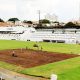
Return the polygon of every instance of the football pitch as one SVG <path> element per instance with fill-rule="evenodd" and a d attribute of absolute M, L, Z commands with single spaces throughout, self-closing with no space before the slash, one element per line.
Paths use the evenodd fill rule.
<path fill-rule="evenodd" d="M 74 57 L 76 58 L 71 58 L 66 60 L 60 61 L 54 63 L 50 63 L 48 64 L 35 67 L 31 68 L 24 68 L 20 66 L 18 66 L 4 62 L 0 61 L 0 67 L 4 67 L 3 68 L 11 70 L 17 72 L 21 73 L 35 76 L 39 76 L 47 78 L 50 78 L 51 74 L 57 74 L 58 76 L 58 80 L 79 80 L 80 78 L 80 57 Z M 38 44 L 40 46 L 38 47 L 42 47 L 42 50 L 45 51 L 52 52 L 56 52 L 66 54 L 64 53 L 71 54 L 76 54 L 80 55 L 80 45 L 76 44 L 69 44 L 57 43 L 53 43 L 37 42 L 29 42 L 23 41 L 7 40 L 0 40 L 0 50 L 13 49 L 27 48 L 26 47 L 29 49 L 39 50 L 41 49 L 39 48 L 33 47 L 34 44 Z"/>

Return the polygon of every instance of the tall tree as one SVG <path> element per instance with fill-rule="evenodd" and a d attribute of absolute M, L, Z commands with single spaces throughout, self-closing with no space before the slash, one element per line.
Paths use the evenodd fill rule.
<path fill-rule="evenodd" d="M 41 20 L 40 19 L 40 23 L 45 24 L 49 24 L 51 22 L 49 20 L 45 19 Z"/>
<path fill-rule="evenodd" d="M 31 21 L 24 20 L 23 23 L 33 24 L 33 22 Z"/>
<path fill-rule="evenodd" d="M 24 20 L 23 23 L 27 23 L 27 20 Z"/>
<path fill-rule="evenodd" d="M 3 19 L 0 18 L 0 22 L 4 22 Z"/>
<path fill-rule="evenodd" d="M 73 22 L 69 22 L 63 27 L 70 28 L 76 27 L 76 23 L 75 25 Z"/>
<path fill-rule="evenodd" d="M 28 24 L 33 24 L 33 22 L 31 21 L 27 21 Z"/>
<path fill-rule="evenodd" d="M 18 21 L 20 20 L 17 18 L 11 18 L 7 21 L 12 21 L 14 24 L 17 20 Z"/>

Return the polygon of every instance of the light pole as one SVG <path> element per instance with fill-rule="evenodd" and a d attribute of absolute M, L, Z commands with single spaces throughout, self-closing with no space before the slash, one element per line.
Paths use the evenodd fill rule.
<path fill-rule="evenodd" d="M 80 1 L 79 3 L 79 22 L 80 20 Z"/>
<path fill-rule="evenodd" d="M 39 19 L 39 27 L 40 25 L 40 10 L 38 10 L 39 17 L 38 15 Z"/>

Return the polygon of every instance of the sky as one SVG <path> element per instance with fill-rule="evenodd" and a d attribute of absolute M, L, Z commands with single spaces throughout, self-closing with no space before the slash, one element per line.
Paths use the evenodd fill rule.
<path fill-rule="evenodd" d="M 38 11 L 40 10 L 41 15 L 41 19 L 43 19 L 45 15 L 49 13 L 50 14 L 54 14 L 58 16 L 58 20 L 62 22 L 64 22 L 74 20 L 78 20 L 79 18 L 80 12 L 79 8 L 80 4 L 80 0 L 0 0 L 0 18 L 5 19 L 3 20 L 8 20 L 9 18 L 16 17 L 20 19 L 21 20 L 38 20 Z"/>

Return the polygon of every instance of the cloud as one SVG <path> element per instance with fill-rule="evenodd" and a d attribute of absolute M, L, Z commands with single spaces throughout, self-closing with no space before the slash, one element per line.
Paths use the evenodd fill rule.
<path fill-rule="evenodd" d="M 58 3 L 57 7 L 56 5 L 56 10 L 55 11 L 58 15 L 60 19 L 60 20 L 65 21 L 69 21 L 74 19 L 75 20 L 79 19 L 78 18 L 79 13 L 78 15 L 79 11 L 79 0 L 65 0 L 67 1 L 63 0 L 60 0 Z"/>
<path fill-rule="evenodd" d="M 17 9 L 16 8 L 14 5 L 10 4 L 9 5 L 7 4 L 2 5 L 4 4 L 0 4 L 0 10 L 3 11 L 10 11 L 10 12 Z"/>
<path fill-rule="evenodd" d="M 6 21 L 9 17 L 13 16 L 16 16 L 16 8 L 15 1 L 9 0 L 0 0 L 0 18 L 4 18 Z"/>
<path fill-rule="evenodd" d="M 77 19 L 79 15 L 79 4 L 80 0 L 0 0 L 0 17 L 4 17 L 6 16 L 7 18 L 13 16 L 11 17 L 15 16 L 22 19 L 33 19 L 31 20 L 37 19 L 38 21 L 38 10 L 42 11 L 41 12 L 41 18 L 44 18 L 44 15 L 48 13 L 53 14 L 57 14 L 55 15 L 59 16 L 59 20 L 64 20 L 62 21 L 66 20 L 64 21 L 68 20 L 73 19 L 71 18 Z"/>
<path fill-rule="evenodd" d="M 57 4 L 58 4 L 58 0 L 54 1 L 56 0 L 50 0 L 52 1 L 48 0 L 29 0 L 31 1 L 27 0 L 29 1 L 25 0 L 21 1 L 23 0 L 17 0 L 17 12 L 20 16 L 24 16 L 23 15 L 27 17 L 25 18 L 29 18 L 32 19 L 30 18 L 35 19 L 35 18 L 38 19 L 38 10 L 40 10 L 42 15 L 41 14 L 42 18 L 44 14 L 45 16 L 45 13 L 48 13 L 52 11 L 52 7 L 54 9 Z M 24 6 L 21 6 L 22 5 Z M 51 8 L 51 9 L 50 10 L 50 8 Z"/>

